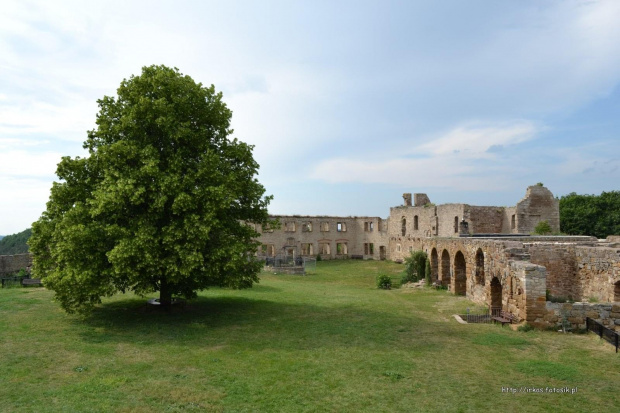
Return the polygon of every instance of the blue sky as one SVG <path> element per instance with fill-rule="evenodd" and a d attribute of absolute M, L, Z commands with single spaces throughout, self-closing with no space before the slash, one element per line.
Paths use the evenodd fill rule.
<path fill-rule="evenodd" d="M 259 179 L 275 198 L 269 211 L 275 214 L 366 215 L 387 217 L 390 206 L 401 204 L 403 192 L 426 192 L 434 203 L 462 202 L 477 205 L 513 205 L 524 195 L 526 187 L 541 181 L 556 195 L 617 190 L 620 173 L 620 4 L 616 1 L 249 1 L 4 1 L 0 15 L 0 234 L 11 234 L 29 227 L 44 210 L 59 157 L 83 155 L 82 143 L 95 124 L 96 99 L 114 94 L 122 79 L 140 73 L 141 67 L 153 64 L 171 65 L 200 82 L 216 86 L 233 112 L 234 137 L 255 145 L 254 155 L 261 166 Z"/>

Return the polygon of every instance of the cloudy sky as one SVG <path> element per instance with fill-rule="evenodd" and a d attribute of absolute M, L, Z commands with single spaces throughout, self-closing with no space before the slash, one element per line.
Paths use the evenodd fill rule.
<path fill-rule="evenodd" d="M 620 1 L 430 1 L 151 1 L 49 1 L 3 0 L 0 12 L 0 234 L 7 235 L 27 228 L 43 212 L 61 155 L 82 156 L 86 131 L 95 127 L 96 99 L 115 93 L 121 81 L 151 64 L 174 66 L 200 83 L 215 85 L 232 111 L 235 136 L 255 146 L 254 154 L 261 166 L 259 179 L 275 197 L 269 212 L 276 214 L 351 215 L 388 216 L 390 206 L 401 204 L 403 192 L 426 192 L 434 203 L 462 202 L 477 205 L 514 205 L 524 194 L 527 186 L 541 181 L 556 195 L 620 190 Z"/>

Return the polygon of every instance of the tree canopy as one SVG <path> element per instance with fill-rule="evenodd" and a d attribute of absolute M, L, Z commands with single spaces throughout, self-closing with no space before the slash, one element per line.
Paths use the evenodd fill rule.
<path fill-rule="evenodd" d="M 143 67 L 141 74 L 122 81 L 115 97 L 105 96 L 98 101 L 99 109 L 95 129 L 89 131 L 83 146 L 89 151 L 86 157 L 63 157 L 55 172 L 61 181 L 53 183 L 47 209 L 33 226 L 30 249 L 34 256 L 33 271 L 55 294 L 62 307 L 69 312 L 86 311 L 101 301 L 101 297 L 129 290 L 141 295 L 159 291 L 161 305 L 170 305 L 173 294 L 190 299 L 200 290 L 213 286 L 245 288 L 257 282 L 261 264 L 251 257 L 258 246 L 258 234 L 250 223 L 261 225 L 268 222 L 267 206 L 272 198 L 264 196 L 265 189 L 256 178 L 258 166 L 252 155 L 253 147 L 230 137 L 231 112 L 213 86 L 206 87 L 174 69 L 163 66 Z"/>
<path fill-rule="evenodd" d="M 609 235 L 620 235 L 620 191 L 612 191 L 610 192 L 602 192 L 601 195 L 579 195 L 573 192 L 560 198 L 559 202 L 561 231 L 571 235 L 586 235 L 595 236 L 599 238 L 605 238 Z"/>
<path fill-rule="evenodd" d="M 29 249 L 28 248 L 27 242 L 31 235 L 32 231 L 29 227 L 28 229 L 16 234 L 5 236 L 0 239 L 0 255 L 11 255 L 16 254 L 27 253 Z"/>

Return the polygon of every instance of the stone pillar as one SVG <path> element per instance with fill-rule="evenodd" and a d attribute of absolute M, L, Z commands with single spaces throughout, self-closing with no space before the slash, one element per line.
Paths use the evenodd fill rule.
<path fill-rule="evenodd" d="M 403 196 L 404 202 L 404 206 L 412 206 L 412 194 L 410 193 L 404 193 Z"/>

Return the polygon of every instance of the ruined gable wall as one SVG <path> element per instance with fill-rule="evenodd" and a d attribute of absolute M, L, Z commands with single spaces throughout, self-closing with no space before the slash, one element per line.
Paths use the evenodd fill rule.
<path fill-rule="evenodd" d="M 546 188 L 542 186 L 535 185 L 528 187 L 525 197 L 516 205 L 516 221 L 518 233 L 532 233 L 536 225 L 541 221 L 547 221 L 554 232 L 559 232 L 560 228 L 559 211 L 559 200 L 554 198 L 552 193 Z"/>

